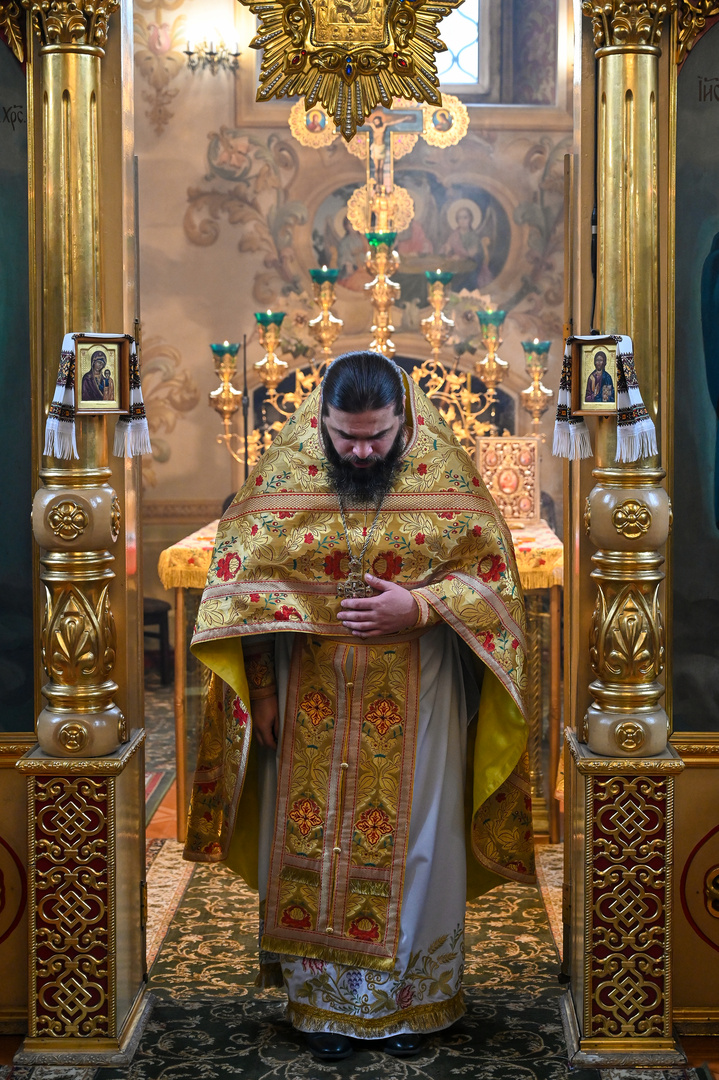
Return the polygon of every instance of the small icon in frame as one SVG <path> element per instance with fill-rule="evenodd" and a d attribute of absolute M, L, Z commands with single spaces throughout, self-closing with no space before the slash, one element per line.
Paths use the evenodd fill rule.
<path fill-rule="evenodd" d="M 617 412 L 617 373 L 616 344 L 614 338 L 597 337 L 590 342 L 574 342 L 572 346 L 573 354 L 572 389 L 572 412 L 577 415 L 611 415 Z"/>
<path fill-rule="evenodd" d="M 100 338 L 89 335 L 78 335 L 76 343 L 75 402 L 77 412 L 87 414 L 109 414 L 127 413 L 129 406 L 129 338 L 122 336 L 115 338 Z"/>

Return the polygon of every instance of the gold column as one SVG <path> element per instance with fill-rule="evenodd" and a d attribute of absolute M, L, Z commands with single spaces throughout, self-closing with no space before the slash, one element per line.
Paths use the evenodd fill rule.
<path fill-rule="evenodd" d="M 107 418 L 82 416 L 76 422 L 79 459 L 67 462 L 44 458 L 33 506 L 33 532 L 39 547 L 42 616 L 41 655 L 48 681 L 42 689 L 46 703 L 37 720 L 38 746 L 15 766 L 28 782 L 29 952 L 29 1032 L 16 1063 L 92 1064 L 128 1062 L 148 1012 L 145 990 L 144 903 L 144 731 L 130 732 L 114 698 L 119 688 L 113 677 L 117 666 L 132 720 L 142 727 L 138 689 L 131 687 L 129 673 L 136 670 L 137 578 L 135 467 L 127 465 L 109 466 Z M 34 389 L 41 428 L 53 393 L 63 335 L 70 331 L 131 330 L 133 315 L 127 281 L 133 279 L 127 256 L 131 234 L 127 211 L 131 143 L 126 84 L 131 28 L 128 12 L 122 10 L 109 73 L 106 69 L 109 17 L 120 8 L 119 1 L 23 0 L 34 32 L 28 55 L 28 95 L 31 240 L 36 316 L 33 332 L 36 378 Z M 117 587 L 114 593 L 121 628 L 118 634 L 110 601 L 116 578 L 112 550 L 121 536 Z M 123 509 L 115 486 L 127 500 Z"/>
<path fill-rule="evenodd" d="M 591 575 L 597 589 L 589 636 L 589 659 L 595 677 L 589 687 L 593 700 L 585 714 L 571 717 L 576 733 L 569 733 L 569 861 L 571 921 L 571 989 L 562 1005 L 573 1065 L 669 1065 L 684 1060 L 672 1036 L 671 983 L 671 887 L 673 775 L 684 767 L 668 744 L 669 720 L 662 705 L 665 646 L 661 599 L 664 557 L 659 550 L 667 541 L 671 515 L 668 497 L 661 483 L 665 475 L 656 460 L 616 464 L 616 419 L 598 420 L 593 488 L 585 501 L 584 525 L 595 550 Z M 596 178 L 598 238 L 595 325 L 600 332 L 631 335 L 638 379 L 650 416 L 659 425 L 658 70 L 662 24 L 676 2 L 649 4 L 635 0 L 584 1 L 581 10 L 591 18 L 597 68 Z M 572 520 L 575 550 L 582 523 Z M 573 658 L 571 669 L 584 666 Z"/>

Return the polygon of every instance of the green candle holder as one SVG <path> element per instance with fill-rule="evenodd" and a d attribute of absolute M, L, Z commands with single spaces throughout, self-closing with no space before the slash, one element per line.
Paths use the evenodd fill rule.
<path fill-rule="evenodd" d="M 309 273 L 314 284 L 321 284 L 328 281 L 335 285 L 339 275 L 339 269 L 323 267 L 322 268 L 310 269 Z"/>
<path fill-rule="evenodd" d="M 273 312 L 269 310 L 265 312 L 256 312 L 254 313 L 256 321 L 260 327 L 266 328 L 271 325 L 281 326 L 283 320 L 285 316 L 286 312 Z"/>
<path fill-rule="evenodd" d="M 454 273 L 437 269 L 436 271 L 426 270 L 425 275 L 430 284 L 439 282 L 443 285 L 448 285 L 454 277 Z"/>
<path fill-rule="evenodd" d="M 395 232 L 381 231 L 383 232 L 366 232 L 365 236 L 370 246 L 376 248 L 382 245 L 392 248 L 396 239 L 397 233 Z"/>

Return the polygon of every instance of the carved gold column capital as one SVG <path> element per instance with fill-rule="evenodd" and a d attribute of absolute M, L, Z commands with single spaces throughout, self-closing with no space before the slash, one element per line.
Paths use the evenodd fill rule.
<path fill-rule="evenodd" d="M 583 14 L 592 20 L 593 36 L 598 55 L 604 50 L 627 52 L 650 51 L 660 52 L 660 43 L 664 19 L 676 9 L 676 0 L 666 0 L 662 2 L 650 2 L 639 0 L 583 0 L 582 7 Z"/>
<path fill-rule="evenodd" d="M 23 20 L 21 10 L 16 0 L 9 0 L 9 2 L 0 2 L 0 28 L 3 32 L 10 47 L 17 59 L 22 63 L 25 58 L 25 49 L 23 37 Z"/>
<path fill-rule="evenodd" d="M 30 11 L 34 30 L 42 43 L 42 50 L 79 50 L 103 54 L 107 39 L 109 18 L 120 6 L 119 0 L 47 0 L 22 0 L 23 7 Z"/>

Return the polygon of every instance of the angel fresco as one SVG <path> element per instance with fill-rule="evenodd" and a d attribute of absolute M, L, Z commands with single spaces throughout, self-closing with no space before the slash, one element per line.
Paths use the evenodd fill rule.
<path fill-rule="evenodd" d="M 463 288 L 473 289 L 486 287 L 495 275 L 491 272 L 490 264 L 496 240 L 496 218 L 493 207 L 489 206 L 484 213 L 475 200 L 464 198 L 453 201 L 447 208 L 446 215 L 448 222 L 453 228 L 441 249 L 441 253 L 461 259 L 471 259 L 475 264 L 473 269 L 457 275 L 454 282 L 454 287 L 457 291 Z"/>

